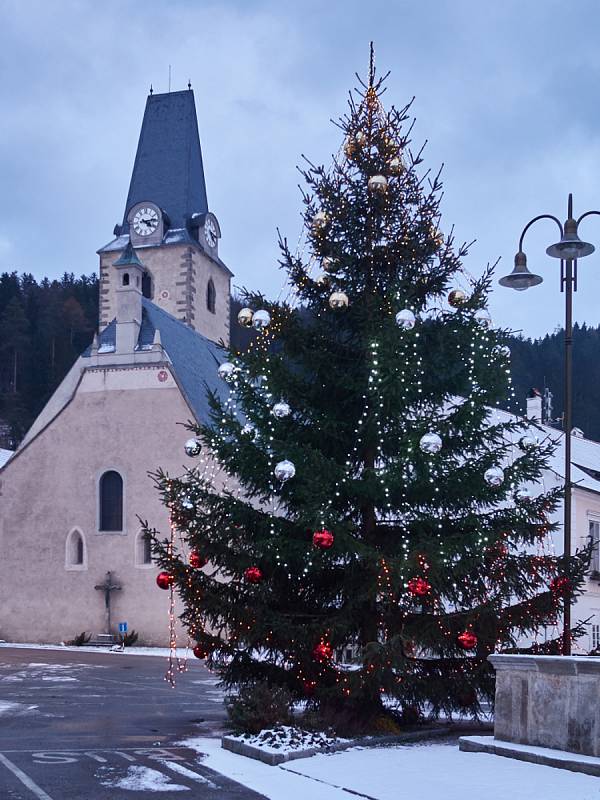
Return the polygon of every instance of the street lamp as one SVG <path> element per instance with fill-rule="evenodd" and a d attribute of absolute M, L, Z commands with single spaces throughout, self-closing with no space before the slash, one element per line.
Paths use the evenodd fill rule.
<path fill-rule="evenodd" d="M 547 214 L 540 215 L 529 221 L 521 233 L 518 252 L 515 257 L 515 265 L 512 272 L 499 280 L 500 285 L 520 291 L 542 283 L 543 278 L 530 272 L 527 267 L 527 259 L 523 249 L 524 236 L 530 227 L 539 220 L 550 219 L 556 223 L 560 232 L 561 240 L 545 249 L 548 255 L 561 261 L 560 291 L 565 293 L 564 384 L 564 405 L 563 426 L 565 442 L 564 485 L 564 516 L 563 521 L 564 553 L 567 557 L 571 555 L 571 440 L 572 418 L 572 299 L 573 291 L 577 291 L 577 260 L 591 254 L 595 249 L 592 244 L 582 241 L 578 234 L 578 226 L 585 217 L 592 215 L 600 215 L 599 211 L 589 211 L 580 216 L 577 220 L 573 218 L 573 209 L 572 194 L 568 196 L 568 217 L 563 226 L 557 217 Z M 564 601 L 564 622 L 562 648 L 563 655 L 571 655 L 571 597 L 567 595 Z"/>

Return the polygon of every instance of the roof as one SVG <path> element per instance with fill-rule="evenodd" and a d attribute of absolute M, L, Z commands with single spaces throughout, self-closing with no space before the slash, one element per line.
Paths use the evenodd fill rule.
<path fill-rule="evenodd" d="M 171 228 L 184 228 L 188 219 L 194 213 L 205 214 L 208 210 L 204 173 L 193 90 L 148 95 L 123 219 L 124 231 L 127 231 L 127 216 L 130 209 L 139 202 L 152 201 L 168 214 Z"/>
<path fill-rule="evenodd" d="M 142 322 L 138 339 L 138 349 L 149 349 L 152 345 L 156 329 L 160 331 L 161 345 L 171 361 L 172 368 L 179 385 L 198 422 L 206 424 L 211 423 L 207 389 L 216 392 L 225 403 L 229 393 L 226 386 L 217 374 L 218 367 L 227 357 L 226 351 L 218 345 L 163 310 L 146 298 L 142 298 Z M 99 352 L 110 352 L 115 348 L 116 323 L 114 319 L 98 336 Z M 81 355 L 87 359 L 91 354 L 91 346 Z"/>
<path fill-rule="evenodd" d="M 127 244 L 122 253 L 119 259 L 114 262 L 112 266 L 136 266 L 142 268 L 144 267 L 137 256 L 130 240 L 128 240 Z"/>

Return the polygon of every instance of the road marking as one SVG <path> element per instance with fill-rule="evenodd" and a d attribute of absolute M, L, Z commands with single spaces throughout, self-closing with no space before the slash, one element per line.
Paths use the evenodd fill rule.
<path fill-rule="evenodd" d="M 0 762 L 18 778 L 39 800 L 52 800 L 51 797 L 29 778 L 29 776 L 20 769 L 2 754 L 0 752 Z"/>
<path fill-rule="evenodd" d="M 189 769 L 181 764 L 164 760 L 159 760 L 162 766 L 190 779 L 202 784 L 207 785 L 211 788 L 217 789 L 218 788 L 211 780 Z"/>

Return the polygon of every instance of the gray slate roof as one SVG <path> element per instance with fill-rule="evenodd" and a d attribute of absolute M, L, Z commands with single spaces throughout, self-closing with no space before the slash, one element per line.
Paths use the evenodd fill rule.
<path fill-rule="evenodd" d="M 210 412 L 207 394 L 207 388 L 216 392 L 224 402 L 229 394 L 227 386 L 217 375 L 218 366 L 227 359 L 227 352 L 216 344 L 166 312 L 147 299 L 143 298 L 142 321 L 137 345 L 141 349 L 152 345 L 156 328 L 160 331 L 162 345 L 171 360 L 174 373 L 188 403 L 192 409 L 196 420 L 203 424 L 210 424 Z M 116 324 L 114 319 L 99 335 L 99 346 L 115 346 Z M 83 358 L 90 357 L 91 347 L 83 353 Z"/>
<path fill-rule="evenodd" d="M 208 210 L 205 181 L 193 90 L 148 95 L 123 221 L 124 228 L 123 232 L 127 232 L 127 215 L 132 206 L 141 201 L 153 201 L 168 214 L 171 228 L 185 228 L 187 220 L 194 213 L 205 214 Z"/>

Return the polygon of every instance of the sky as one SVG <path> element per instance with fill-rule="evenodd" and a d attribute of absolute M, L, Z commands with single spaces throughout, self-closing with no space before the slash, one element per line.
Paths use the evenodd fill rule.
<path fill-rule="evenodd" d="M 414 146 L 426 140 L 425 161 L 434 171 L 444 163 L 443 231 L 453 227 L 458 241 L 477 239 L 463 265 L 473 276 L 500 257 L 497 277 L 511 271 L 521 229 L 532 216 L 549 212 L 564 220 L 568 193 L 573 191 L 576 214 L 600 207 L 600 49 L 598 45 L 600 6 L 595 0 L 504 0 L 494 3 L 477 0 L 369 0 L 290 1 L 120 0 L 0 0 L 0 83 L 2 118 L 0 141 L 0 271 L 32 272 L 37 278 L 97 270 L 96 250 L 111 239 L 113 227 L 122 217 L 148 88 L 167 92 L 170 64 L 173 90 L 185 88 L 190 79 L 195 93 L 210 209 L 217 215 L 223 232 L 219 254 L 235 274 L 234 285 L 256 288 L 275 298 L 286 280 L 278 268 L 277 227 L 294 243 L 302 231 L 298 169 L 303 153 L 316 163 L 328 164 L 341 145 L 340 131 L 330 122 L 345 112 L 348 93 L 357 83 L 354 72 L 367 73 L 369 41 L 374 40 L 379 71 L 391 70 L 384 102 L 401 106 L 414 95 Z M 544 276 L 544 284 L 521 294 L 496 286 L 489 302 L 495 323 L 536 337 L 552 331 L 563 321 L 563 299 L 559 291 L 558 262 L 545 256 L 545 247 L 557 239 L 557 230 L 547 221 L 533 227 L 524 242 L 531 270 Z M 600 218 L 590 217 L 579 232 L 599 250 L 581 262 L 574 319 L 600 325 Z"/>

